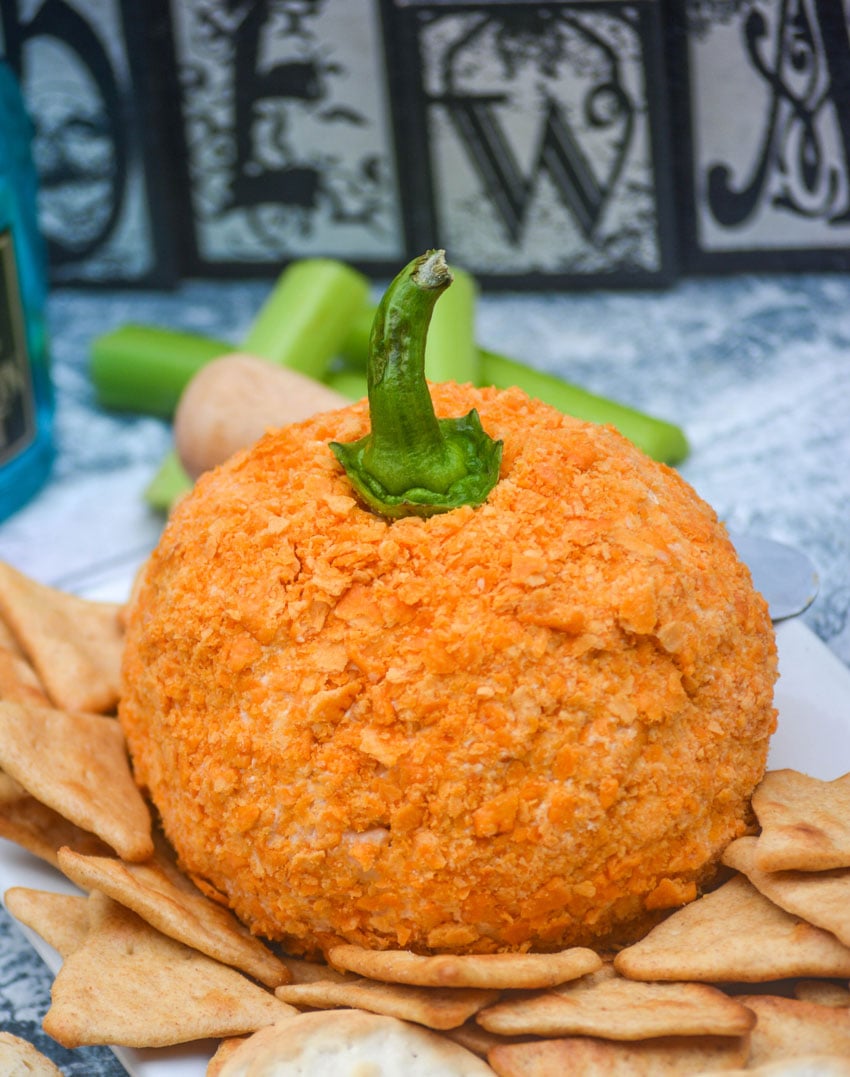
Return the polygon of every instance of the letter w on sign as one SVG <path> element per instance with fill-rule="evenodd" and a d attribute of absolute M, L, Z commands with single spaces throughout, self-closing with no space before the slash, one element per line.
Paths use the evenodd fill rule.
<path fill-rule="evenodd" d="M 431 99 L 447 108 L 450 120 L 483 182 L 486 194 L 497 210 L 511 240 L 519 242 L 525 216 L 541 174 L 547 173 L 562 202 L 571 212 L 585 237 L 592 237 L 604 205 L 618 178 L 624 155 L 619 156 L 603 182 L 594 172 L 558 102 L 550 98 L 542 120 L 537 153 L 530 174 L 524 174 L 506 134 L 496 114 L 496 106 L 506 103 L 506 95 L 463 96 L 451 95 Z M 625 94 L 618 87 L 608 86 L 604 90 L 615 99 L 614 106 L 625 121 L 621 144 L 627 147 L 631 133 L 632 107 Z"/>

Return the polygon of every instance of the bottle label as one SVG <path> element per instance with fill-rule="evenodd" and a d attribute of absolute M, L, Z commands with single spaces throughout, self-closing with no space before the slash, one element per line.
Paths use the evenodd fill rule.
<path fill-rule="evenodd" d="M 26 335 L 26 328 L 13 242 L 11 230 L 0 231 L 0 466 L 22 451 L 34 440 L 36 433 L 34 393 Z"/>

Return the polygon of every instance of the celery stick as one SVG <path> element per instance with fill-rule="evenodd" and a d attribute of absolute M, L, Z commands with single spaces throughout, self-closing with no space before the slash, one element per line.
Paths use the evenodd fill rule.
<path fill-rule="evenodd" d="M 163 460 L 144 492 L 145 501 L 155 510 L 167 512 L 178 499 L 192 488 L 192 482 L 182 466 L 176 452 L 172 449 Z"/>
<path fill-rule="evenodd" d="M 346 368 L 330 374 L 324 379 L 326 385 L 353 401 L 359 400 L 367 395 L 367 384 L 365 372 Z"/>
<path fill-rule="evenodd" d="M 475 311 L 478 289 L 474 278 L 464 270 L 451 266 L 453 282 L 436 302 L 428 329 L 425 354 L 425 372 L 428 379 L 435 382 L 448 381 L 478 384 L 480 372 L 478 351 L 475 344 Z"/>
<path fill-rule="evenodd" d="M 95 338 L 93 343 L 90 373 L 99 405 L 116 410 L 126 410 L 167 418 L 171 417 L 184 387 L 199 369 L 209 361 L 233 350 L 232 344 L 186 332 L 137 324 L 128 324 Z"/>
<path fill-rule="evenodd" d="M 375 313 L 377 308 L 374 304 L 368 303 L 357 313 L 349 326 L 348 331 L 339 348 L 339 355 L 349 367 L 361 370 L 365 373 L 367 362 L 370 336 Z"/>
<path fill-rule="evenodd" d="M 516 361 L 481 348 L 480 355 L 483 384 L 504 388 L 514 386 L 574 417 L 592 422 L 611 425 L 651 457 L 671 465 L 680 462 L 688 455 L 689 447 L 685 434 L 679 427 L 665 420 L 656 418 L 578 387 L 549 374 L 530 368 Z"/>
<path fill-rule="evenodd" d="M 241 346 L 244 351 L 301 372 L 318 380 L 323 379 L 330 361 L 337 353 L 354 317 L 365 305 L 370 286 L 367 278 L 346 264 L 332 259 L 315 258 L 293 261 L 279 277 L 271 293 L 256 316 Z"/>

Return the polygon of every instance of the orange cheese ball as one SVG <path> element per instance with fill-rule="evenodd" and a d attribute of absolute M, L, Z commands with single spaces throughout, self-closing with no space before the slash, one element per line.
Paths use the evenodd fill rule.
<path fill-rule="evenodd" d="M 185 870 L 208 892 L 224 900 L 254 932 L 310 954 L 343 940 L 375 948 L 407 948 L 424 953 L 547 950 L 634 937 L 659 911 L 686 902 L 713 876 L 721 849 L 750 826 L 750 795 L 763 774 L 775 716 L 776 649 L 768 611 L 714 513 L 675 472 L 645 456 L 613 430 L 576 421 L 515 391 L 477 390 L 448 383 L 431 387 L 438 415 L 459 415 L 476 406 L 486 431 L 505 442 L 500 480 L 482 507 L 390 522 L 360 506 L 327 443 L 365 435 L 369 416 L 364 402 L 277 430 L 206 476 L 174 512 L 130 602 L 120 715 L 139 783 L 148 790 Z"/>

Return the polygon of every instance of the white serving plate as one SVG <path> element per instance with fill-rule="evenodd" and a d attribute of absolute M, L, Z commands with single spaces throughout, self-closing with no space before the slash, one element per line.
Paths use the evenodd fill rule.
<path fill-rule="evenodd" d="M 769 769 L 792 768 L 829 781 L 850 771 L 850 670 L 799 620 L 777 624 L 780 677 L 775 695 L 780 718 L 768 760 Z M 141 1050 L 117 1048 L 115 1053 L 132 1077 L 203 1077 L 216 1044 L 205 1040 L 185 1047 Z M 0 838 L 0 894 L 14 885 L 72 893 L 78 892 L 61 874 L 16 846 Z M 33 932 L 20 928 L 54 973 L 62 962 L 58 954 Z M 98 588 L 90 597 L 113 598 L 126 593 L 126 577 Z"/>

